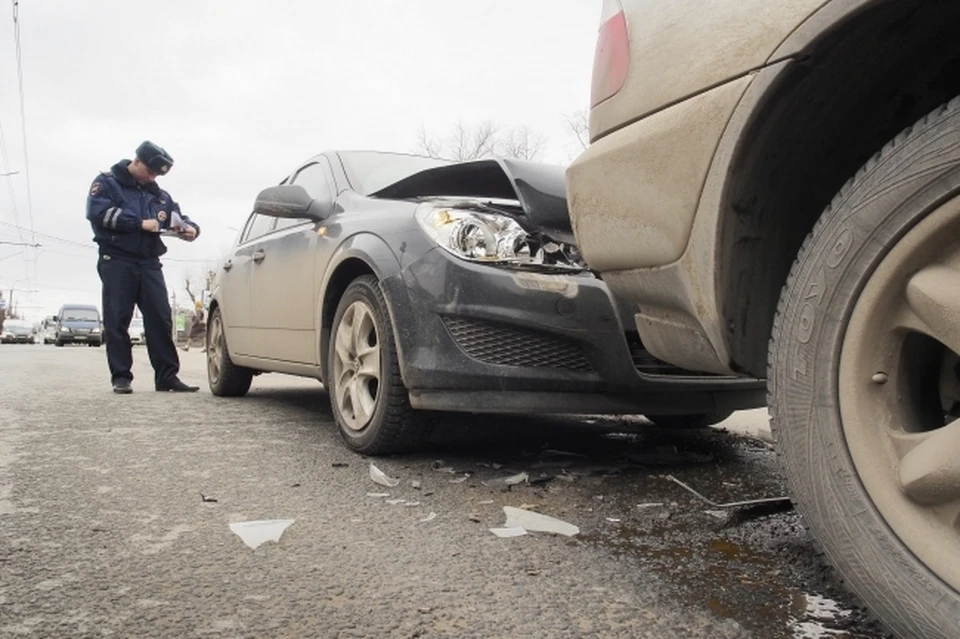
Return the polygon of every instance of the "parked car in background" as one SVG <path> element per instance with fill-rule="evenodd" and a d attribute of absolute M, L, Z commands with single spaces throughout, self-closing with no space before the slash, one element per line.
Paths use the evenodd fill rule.
<path fill-rule="evenodd" d="M 134 317 L 131 321 L 128 331 L 131 343 L 137 345 L 146 345 L 145 331 L 142 317 Z"/>
<path fill-rule="evenodd" d="M 48 316 L 42 321 L 39 333 L 43 344 L 53 344 L 56 340 L 56 327 L 57 325 L 56 316 Z"/>
<path fill-rule="evenodd" d="M 67 344 L 85 344 L 95 347 L 102 346 L 102 325 L 100 313 L 96 306 L 88 305 L 77 305 L 71 304 L 62 306 L 57 317 L 56 346 L 61 347 Z"/>
<path fill-rule="evenodd" d="M 628 304 L 640 337 L 652 355 L 686 369 L 768 378 L 773 432 L 796 507 L 846 582 L 899 637 L 960 637 L 960 295 L 960 38 L 960 3 L 916 0 L 673 1 L 606 0 L 595 58 L 590 115 L 591 146 L 568 168 L 568 193 L 575 237 L 585 259 Z"/>
<path fill-rule="evenodd" d="M 350 448 L 373 455 L 414 448 L 428 431 L 428 411 L 465 411 L 483 413 L 642 413 L 663 424 L 702 425 L 722 420 L 734 410 L 763 405 L 763 382 L 679 369 L 651 356 L 620 319 L 618 305 L 603 282 L 585 268 L 572 241 L 561 167 L 510 160 L 486 160 L 458 163 L 417 156 L 372 152 L 328 152 L 308 160 L 279 185 L 262 191 L 235 248 L 221 264 L 212 297 L 207 336 L 209 385 L 215 395 L 234 396 L 246 394 L 255 373 L 269 371 L 316 377 L 325 383 L 340 432 Z"/>
<path fill-rule="evenodd" d="M 2 332 L 0 335 L 0 342 L 7 344 L 29 344 L 36 343 L 37 338 L 36 334 L 36 330 L 33 323 L 24 320 L 16 319 L 7 319 L 3 321 Z"/>

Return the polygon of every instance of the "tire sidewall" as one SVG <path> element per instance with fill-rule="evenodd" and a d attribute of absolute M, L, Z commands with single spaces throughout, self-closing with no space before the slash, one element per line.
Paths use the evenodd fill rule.
<path fill-rule="evenodd" d="M 207 362 L 207 367 L 208 383 L 214 395 L 221 395 L 223 392 L 224 381 L 226 376 L 227 367 L 229 363 L 228 359 L 226 334 L 224 328 L 223 317 L 219 307 L 213 310 L 208 321 L 208 326 L 212 327 L 217 321 L 220 325 L 220 360 L 219 364 L 220 368 L 219 376 L 215 383 L 211 376 L 209 360 Z M 211 346 L 210 342 L 213 331 L 209 330 L 205 341 L 208 354 Z"/>
<path fill-rule="evenodd" d="M 332 324 L 328 345 L 327 360 L 328 381 L 326 385 L 330 399 L 332 413 L 341 435 L 350 447 L 356 450 L 364 450 L 379 437 L 379 431 L 386 418 L 390 398 L 386 396 L 391 392 L 390 375 L 394 367 L 392 342 L 393 336 L 386 309 L 381 303 L 374 289 L 375 281 L 369 277 L 361 277 L 350 284 L 339 302 Z M 339 409 L 336 398 L 336 381 L 334 377 L 334 369 L 336 334 L 344 315 L 349 307 L 356 301 L 362 301 L 370 307 L 375 322 L 380 353 L 380 375 L 375 406 L 370 422 L 360 432 L 349 428 Z"/>
<path fill-rule="evenodd" d="M 934 147 L 939 128 L 931 127 L 871 163 L 836 200 L 813 233 L 784 292 L 780 310 L 780 328 L 772 348 L 769 375 L 771 407 L 777 444 L 797 507 L 833 563 L 876 615 L 905 636 L 937 636 L 949 628 L 954 636 L 960 634 L 960 596 L 916 559 L 883 520 L 861 483 L 847 446 L 840 416 L 838 394 L 839 363 L 844 334 L 859 295 L 877 265 L 902 236 L 946 200 L 960 192 L 960 173 L 955 164 L 933 175 L 923 174 L 923 162 L 912 161 L 911 149 Z M 954 147 L 950 153 L 960 161 L 960 151 Z M 917 606 L 923 607 L 925 617 L 918 615 Z"/>

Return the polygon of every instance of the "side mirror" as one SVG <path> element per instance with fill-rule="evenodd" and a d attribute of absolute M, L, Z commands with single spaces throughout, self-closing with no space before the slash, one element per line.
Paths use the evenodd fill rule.
<path fill-rule="evenodd" d="M 281 185 L 266 188 L 260 192 L 255 201 L 254 212 L 261 215 L 283 218 L 322 220 L 329 216 L 332 211 L 332 206 L 314 199 L 306 191 L 301 185 Z"/>

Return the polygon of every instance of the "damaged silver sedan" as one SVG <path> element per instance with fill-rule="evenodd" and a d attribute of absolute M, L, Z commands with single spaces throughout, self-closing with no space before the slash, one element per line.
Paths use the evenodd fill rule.
<path fill-rule="evenodd" d="M 279 185 L 262 190 L 235 247 L 220 265 L 208 321 L 208 379 L 215 396 L 243 396 L 259 372 L 277 372 L 318 378 L 326 386 L 340 432 L 351 449 L 368 454 L 385 454 L 415 449 L 429 433 L 430 411 L 489 413 L 643 414 L 663 425 L 697 426 L 720 421 L 733 410 L 764 405 L 763 382 L 684 371 L 650 356 L 632 329 L 632 314 L 582 262 L 573 241 L 566 204 L 563 167 L 512 160 L 485 160 L 457 163 L 425 157 L 379 152 L 327 152 L 308 160 Z"/>

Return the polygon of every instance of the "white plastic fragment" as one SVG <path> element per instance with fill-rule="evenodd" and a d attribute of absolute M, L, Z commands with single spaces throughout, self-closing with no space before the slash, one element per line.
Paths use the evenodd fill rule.
<path fill-rule="evenodd" d="M 465 482 L 471 476 L 468 472 L 460 477 L 459 478 L 450 480 L 450 484 L 451 483 L 459 484 Z"/>
<path fill-rule="evenodd" d="M 422 519 L 421 518 L 420 522 L 424 523 L 432 521 L 437 518 L 437 513 L 433 512 L 431 512 L 431 513 Z"/>
<path fill-rule="evenodd" d="M 493 504 L 494 502 L 494 500 L 483 500 L 478 502 L 476 502 L 480 505 L 486 505 Z"/>
<path fill-rule="evenodd" d="M 384 473 L 371 462 L 369 471 L 370 479 L 376 483 L 388 487 L 396 487 L 401 482 L 397 479 L 391 478 Z"/>
<path fill-rule="evenodd" d="M 509 538 L 521 536 L 527 534 L 527 530 L 521 527 L 504 527 L 502 528 L 492 528 L 488 529 L 499 538 Z"/>
<path fill-rule="evenodd" d="M 403 503 L 407 500 L 403 499 L 389 499 L 391 500 L 386 500 L 385 504 L 386 503 L 391 505 L 395 505 Z"/>
<path fill-rule="evenodd" d="M 365 494 L 369 497 L 378 498 L 382 498 L 389 497 L 390 493 L 385 493 L 369 492 Z"/>
<path fill-rule="evenodd" d="M 662 507 L 664 503 L 658 502 L 654 502 L 656 503 L 642 503 L 637 505 L 637 507 L 641 509 L 658 507 Z"/>
<path fill-rule="evenodd" d="M 420 506 L 420 502 L 418 501 L 407 501 L 404 505 L 407 507 L 416 507 Z"/>
<path fill-rule="evenodd" d="M 263 520 L 231 523 L 230 528 L 250 549 L 255 549 L 266 541 L 278 542 L 284 532 L 295 520 L 291 519 L 281 520 Z"/>
<path fill-rule="evenodd" d="M 621 522 L 621 519 L 619 518 L 613 518 L 609 517 L 605 519 L 611 523 L 617 523 Z"/>
<path fill-rule="evenodd" d="M 504 506 L 503 509 L 506 516 L 504 528 L 523 528 L 528 531 L 553 533 L 568 536 L 578 535 L 580 531 L 578 527 L 562 520 L 535 512 L 512 507 Z"/>

